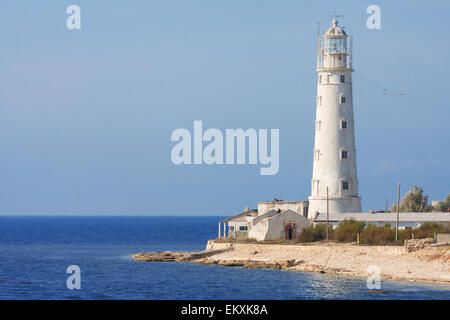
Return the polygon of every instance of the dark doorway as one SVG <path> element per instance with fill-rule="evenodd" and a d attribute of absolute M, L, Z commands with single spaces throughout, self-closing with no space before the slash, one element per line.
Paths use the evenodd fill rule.
<path fill-rule="evenodd" d="M 285 240 L 291 240 L 295 238 L 295 227 L 291 224 L 287 224 L 285 227 Z"/>

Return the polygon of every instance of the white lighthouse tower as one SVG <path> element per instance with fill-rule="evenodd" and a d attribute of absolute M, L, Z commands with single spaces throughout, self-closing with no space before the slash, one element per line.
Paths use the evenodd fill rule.
<path fill-rule="evenodd" d="M 316 211 L 325 213 L 327 209 L 327 187 L 329 212 L 337 213 L 354 212 L 361 212 L 361 199 L 358 195 L 358 185 L 356 165 L 356 157 L 352 95 L 352 38 L 346 34 L 343 28 L 338 25 L 338 21 L 334 19 L 331 26 L 318 40 L 317 66 L 318 78 L 317 100 L 315 128 L 315 137 L 313 171 L 311 183 L 311 195 L 309 199 L 309 218 L 313 217 Z"/>

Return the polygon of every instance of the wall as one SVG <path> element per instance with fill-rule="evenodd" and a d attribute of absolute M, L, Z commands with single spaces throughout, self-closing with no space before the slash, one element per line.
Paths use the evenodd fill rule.
<path fill-rule="evenodd" d="M 450 234 L 448 233 L 437 233 L 435 236 L 436 243 L 450 243 Z"/>
<path fill-rule="evenodd" d="M 249 238 L 253 238 L 259 241 L 265 240 L 284 239 L 285 237 L 285 222 L 291 221 L 295 221 L 296 225 L 296 234 L 297 236 L 302 229 L 311 225 L 311 223 L 308 219 L 297 213 L 293 211 L 286 211 L 269 219 L 265 219 L 253 226 L 253 228 L 249 232 Z"/>
<path fill-rule="evenodd" d="M 266 213 L 271 210 L 276 210 L 280 209 L 282 211 L 291 210 L 298 213 L 303 214 L 308 210 L 304 207 L 308 207 L 308 202 L 302 201 L 295 201 L 283 202 L 279 201 L 281 202 L 258 202 L 258 215 L 261 215 Z"/>

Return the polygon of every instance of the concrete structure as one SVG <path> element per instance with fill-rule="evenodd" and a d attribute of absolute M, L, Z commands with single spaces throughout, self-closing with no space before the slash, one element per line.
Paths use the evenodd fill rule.
<path fill-rule="evenodd" d="M 396 222 L 396 213 L 329 213 L 329 223 L 335 227 L 341 222 L 346 219 L 354 219 L 358 221 L 363 221 L 369 224 L 373 224 L 379 226 L 381 226 L 387 223 L 391 224 L 391 226 L 395 226 Z M 399 212 L 399 229 L 403 229 L 407 227 L 418 228 L 426 222 L 432 222 L 450 225 L 450 213 L 434 212 Z M 314 223 L 327 223 L 327 217 L 326 213 L 318 213 L 313 216 L 312 221 Z"/>
<path fill-rule="evenodd" d="M 251 221 L 258 216 L 257 210 L 249 210 L 247 206 L 244 212 L 226 219 L 221 220 L 219 223 L 219 238 L 234 237 L 234 238 L 243 237 L 248 237 L 248 231 L 251 227 Z M 223 224 L 223 234 L 221 234 L 221 224 Z M 226 230 L 228 224 L 228 234 Z"/>
<path fill-rule="evenodd" d="M 435 243 L 442 244 L 446 243 L 449 244 L 450 244 L 450 233 L 435 233 Z"/>
<path fill-rule="evenodd" d="M 308 202 L 286 202 L 278 200 L 270 202 L 258 202 L 258 210 L 250 210 L 246 206 L 244 212 L 226 219 L 219 221 L 219 238 L 233 237 L 234 238 L 242 238 L 246 237 L 258 240 L 289 239 L 295 238 L 302 228 L 312 225 L 310 221 L 307 217 Z"/>
<path fill-rule="evenodd" d="M 259 241 L 266 240 L 284 239 L 287 240 L 295 239 L 302 229 L 310 226 L 311 224 L 310 220 L 298 213 L 291 210 L 282 211 L 278 210 L 271 210 L 264 214 L 259 216 L 252 220 L 252 225 L 250 231 L 249 229 L 248 237 Z"/>
<path fill-rule="evenodd" d="M 258 202 L 258 207 L 257 209 L 258 215 L 264 214 L 271 210 L 282 210 L 280 211 L 290 210 L 298 213 L 306 217 L 307 217 L 308 213 L 308 201 L 288 201 L 276 200 L 274 201 L 262 202 Z"/>
<path fill-rule="evenodd" d="M 311 184 L 311 195 L 309 199 L 309 218 L 316 212 L 326 212 L 327 186 L 329 194 L 329 213 L 361 212 L 361 200 L 358 194 L 358 184 L 356 166 L 356 151 L 355 147 L 352 90 L 352 38 L 346 34 L 343 28 L 339 26 L 337 20 L 333 20 L 332 25 L 318 40 L 317 64 L 318 80 L 313 169 Z"/>

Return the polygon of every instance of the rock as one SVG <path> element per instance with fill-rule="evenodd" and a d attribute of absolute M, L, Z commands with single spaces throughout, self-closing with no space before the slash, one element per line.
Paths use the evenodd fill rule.
<path fill-rule="evenodd" d="M 434 243 L 434 239 L 432 238 L 426 238 L 424 239 L 417 239 L 405 240 L 404 246 L 407 251 L 410 252 L 419 250 L 424 248 Z"/>
<path fill-rule="evenodd" d="M 369 293 L 382 293 L 382 294 L 386 293 L 397 292 L 396 290 L 368 290 Z"/>
<path fill-rule="evenodd" d="M 296 260 L 294 259 L 290 259 L 292 260 L 287 260 L 287 267 L 292 267 L 296 265 Z"/>
<path fill-rule="evenodd" d="M 166 251 L 162 252 L 142 253 L 133 254 L 131 255 L 134 259 L 138 261 L 155 262 L 181 262 L 194 261 L 206 258 L 213 255 L 225 252 L 230 249 L 225 249 L 221 250 L 211 250 L 199 252 L 174 252 Z"/>

